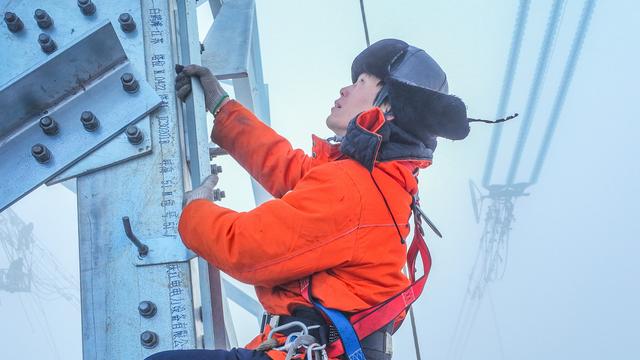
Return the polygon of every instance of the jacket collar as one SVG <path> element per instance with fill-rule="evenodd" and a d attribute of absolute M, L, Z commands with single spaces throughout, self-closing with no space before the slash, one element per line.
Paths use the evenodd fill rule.
<path fill-rule="evenodd" d="M 315 158 L 325 161 L 332 161 L 347 157 L 357 161 L 371 172 L 376 165 L 379 167 L 390 162 L 394 162 L 409 170 L 414 176 L 419 169 L 428 167 L 432 161 L 433 151 L 436 146 L 435 135 L 431 143 L 425 144 L 397 126 L 391 121 L 385 121 L 384 113 L 377 107 L 360 114 L 349 123 L 346 135 L 340 143 L 333 143 L 313 135 L 313 154 Z"/>

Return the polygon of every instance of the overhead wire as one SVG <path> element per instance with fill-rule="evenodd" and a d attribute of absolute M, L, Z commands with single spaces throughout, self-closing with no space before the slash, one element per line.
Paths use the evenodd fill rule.
<path fill-rule="evenodd" d="M 364 0 L 360 0 L 360 4 L 362 19 L 367 47 L 370 46 L 370 41 L 367 23 L 366 18 L 365 10 L 364 5 Z"/>
<path fill-rule="evenodd" d="M 549 121 L 543 138 L 543 142 L 540 149 L 534 165 L 530 180 L 532 184 L 537 182 L 552 139 L 558 122 L 561 111 L 565 102 L 569 87 L 574 74 L 577 62 L 579 58 L 584 41 L 595 6 L 595 0 L 588 0 L 584 6 L 579 25 L 575 35 L 570 53 L 566 63 L 557 95 L 553 104 Z"/>
<path fill-rule="evenodd" d="M 520 0 L 509 52 L 506 68 L 496 113 L 497 118 L 504 117 L 511 94 L 516 71 L 518 65 L 520 52 L 527 22 L 530 5 L 530 0 Z M 482 180 L 482 184 L 486 189 L 490 183 L 502 131 L 502 125 L 498 125 L 493 128 L 492 135 Z"/>
<path fill-rule="evenodd" d="M 533 79 L 524 113 L 523 118 L 520 122 L 520 127 L 511 164 L 508 171 L 506 182 L 507 186 L 514 183 L 531 126 L 539 101 L 541 91 L 543 87 L 551 54 L 555 43 L 560 22 L 565 5 L 565 0 L 555 0 L 553 4 L 547 25 L 542 45 L 539 54 Z"/>

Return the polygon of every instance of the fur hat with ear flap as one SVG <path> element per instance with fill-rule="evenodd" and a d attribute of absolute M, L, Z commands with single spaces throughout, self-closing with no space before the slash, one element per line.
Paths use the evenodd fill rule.
<path fill-rule="evenodd" d="M 385 39 L 377 42 L 366 48 L 354 59 L 351 70 L 352 82 L 356 82 L 360 74 L 367 72 L 383 80 L 384 84 L 375 101 L 374 105 L 378 106 L 388 100 L 395 119 L 394 123 L 424 143 L 428 143 L 435 136 L 456 140 L 464 139 L 470 131 L 465 104 L 460 98 L 448 94 L 448 86 L 446 74 L 436 62 L 425 51 L 395 39 Z"/>

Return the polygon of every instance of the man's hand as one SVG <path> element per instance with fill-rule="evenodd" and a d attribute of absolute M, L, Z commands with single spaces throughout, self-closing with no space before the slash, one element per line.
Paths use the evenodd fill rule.
<path fill-rule="evenodd" d="M 218 175 L 212 174 L 207 177 L 202 183 L 201 185 L 190 191 L 185 192 L 183 199 L 183 208 L 187 206 L 191 202 L 198 199 L 205 199 L 213 202 L 215 197 L 215 189 L 214 189 L 218 182 Z"/>
<path fill-rule="evenodd" d="M 208 111 L 213 112 L 220 108 L 228 98 L 227 92 L 223 89 L 218 81 L 208 68 L 197 65 L 190 65 L 184 66 L 177 64 L 175 68 L 177 75 L 175 81 L 175 89 L 177 92 L 177 96 L 184 102 L 191 92 L 191 77 L 195 77 L 198 78 L 203 88 L 205 97 L 205 106 Z"/>

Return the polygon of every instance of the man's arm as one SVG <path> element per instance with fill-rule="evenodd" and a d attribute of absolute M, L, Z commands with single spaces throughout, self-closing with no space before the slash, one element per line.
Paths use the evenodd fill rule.
<path fill-rule="evenodd" d="M 204 67 L 194 64 L 185 66 L 176 65 L 177 76 L 175 86 L 179 98 L 184 101 L 191 93 L 191 78 L 198 79 L 203 86 L 207 110 L 213 113 L 215 117 L 214 129 L 211 135 L 212 140 L 226 150 L 270 193 L 275 197 L 279 198 L 292 189 L 311 167 L 320 161 L 310 158 L 300 150 L 293 150 L 289 142 L 256 118 L 254 114 L 235 101 L 230 101 L 226 93 L 210 70 Z"/>
<path fill-rule="evenodd" d="M 306 155 L 302 150 L 293 148 L 287 140 L 257 118 L 254 114 L 239 103 L 232 100 L 225 104 L 215 118 L 211 139 L 227 151 L 235 159 L 271 194 L 277 198 L 281 197 L 296 186 L 299 180 L 319 161 Z"/>
<path fill-rule="evenodd" d="M 359 208 L 361 201 L 359 193 L 353 190 L 355 185 L 349 176 L 337 164 L 331 163 L 310 171 L 308 175 L 297 187 L 282 198 L 269 201 L 249 212 L 237 212 L 217 205 L 207 200 L 194 200 L 183 211 L 179 225 L 179 230 L 185 245 L 214 265 L 238 280 L 258 286 L 273 286 L 309 276 L 314 273 L 348 263 L 353 258 L 360 213 Z"/>

